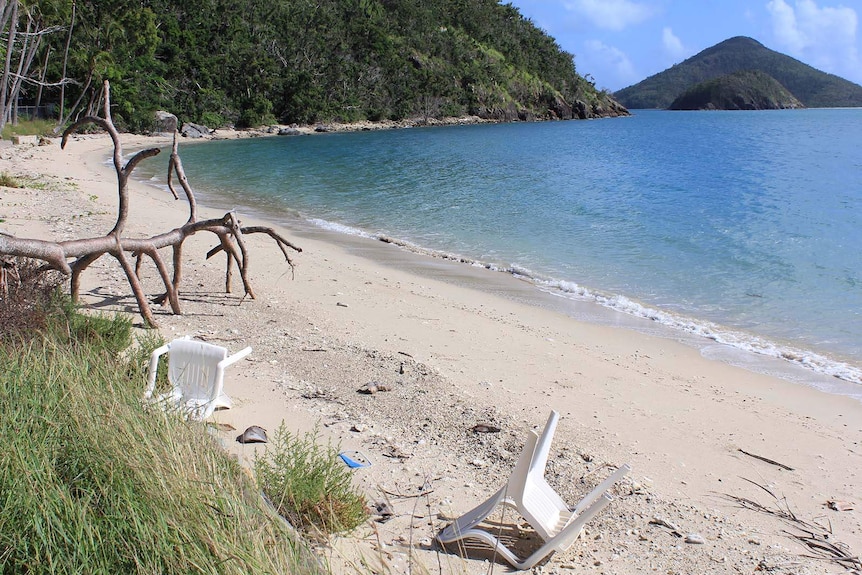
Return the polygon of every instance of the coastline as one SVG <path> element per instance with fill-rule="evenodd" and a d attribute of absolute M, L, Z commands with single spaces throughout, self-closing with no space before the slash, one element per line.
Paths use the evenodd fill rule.
<path fill-rule="evenodd" d="M 634 471 L 609 508 L 587 527 L 588 533 L 565 554 L 553 557 L 545 569 L 579 573 L 603 566 L 609 571 L 636 572 L 649 565 L 678 571 L 749 572 L 762 563 L 781 572 L 843 572 L 833 565 L 800 557 L 809 551 L 782 534 L 786 526 L 775 518 L 737 507 L 723 493 L 761 500 L 764 492 L 742 478 L 750 479 L 785 497 L 799 517 L 829 519 L 836 540 L 847 543 L 855 554 L 862 550 L 862 502 L 858 490 L 862 459 L 862 406 L 858 402 L 709 360 L 685 345 L 619 328 L 583 323 L 557 312 L 410 271 L 409 259 L 423 257 L 374 240 L 346 237 L 334 244 L 326 234 L 302 233 L 294 279 L 277 248 L 263 238 L 250 237 L 251 277 L 258 300 L 222 295 L 223 262 L 203 259 L 212 239 L 194 236 L 186 247 L 183 317 L 156 311 L 164 336 L 191 334 L 221 342 L 232 349 L 252 345 L 252 358 L 230 374 L 225 387 L 237 406 L 217 417 L 240 430 L 255 423 L 272 431 L 285 419 L 293 431 L 310 429 L 319 421 L 324 435 L 369 455 L 375 464 L 355 474 L 373 502 L 387 492 L 409 494 L 429 480 L 434 490 L 423 513 L 413 513 L 414 499 L 393 499 L 399 516 L 379 526 L 379 542 L 366 531 L 338 542 L 336 561 L 354 562 L 357 553 L 389 561 L 392 568 L 412 557 L 432 570 L 438 560 L 430 546 L 429 509 L 436 531 L 496 489 L 504 480 L 530 426 L 542 426 L 551 407 L 562 413 L 552 454 L 552 477 L 572 502 L 603 473 L 602 464 L 631 463 Z M 62 152 L 57 145 L 3 150 L 0 166 L 11 173 L 53 174 L 58 184 L 75 184 L 49 201 L 43 192 L 3 191 L 4 229 L 23 237 L 83 237 L 113 221 L 116 185 L 112 170 L 103 163 L 111 145 L 108 137 L 75 136 Z M 133 181 L 129 235 L 160 232 L 185 221 L 184 204 L 149 186 Z M 126 310 L 134 301 L 116 263 L 104 258 L 82 276 L 85 300 L 97 310 Z M 658 515 L 706 538 L 705 545 L 687 545 L 651 520 Z M 485 572 L 488 564 L 441 554 L 448 571 Z M 493 273 L 442 260 L 433 262 L 440 275 Z M 395 266 L 365 256 L 372 241 L 377 249 L 399 250 Z M 355 390 L 375 379 L 393 385 L 393 391 L 364 397 Z M 123 135 L 124 148 L 168 144 L 168 140 Z M 470 433 L 470 427 L 487 420 L 504 431 L 486 436 Z M 828 500 L 851 501 L 859 511 L 836 512 L 824 507 Z M 740 453 L 739 448 L 794 467 L 790 472 Z M 223 436 L 227 446 L 247 461 L 254 451 Z M 501 289 L 519 290 L 519 279 L 496 273 Z M 153 270 L 145 270 L 145 290 L 157 294 Z M 282 230 L 293 241 L 295 232 Z"/>
<path fill-rule="evenodd" d="M 203 170 L 198 179 L 204 201 L 239 206 L 245 214 L 272 219 L 282 210 L 284 224 L 292 228 L 314 225 L 331 231 L 379 239 L 432 257 L 458 260 L 467 265 L 483 266 L 534 283 L 538 290 L 558 296 L 558 308 L 568 308 L 576 319 L 615 325 L 621 321 L 649 334 L 658 332 L 700 348 L 702 352 L 736 365 L 862 399 L 862 365 L 858 347 L 859 331 L 852 321 L 857 301 L 836 282 L 821 292 L 813 276 L 802 272 L 819 268 L 803 253 L 799 272 L 789 272 L 784 290 L 762 272 L 746 274 L 743 267 L 720 242 L 721 226 L 703 222 L 708 234 L 682 223 L 677 230 L 653 230 L 647 222 L 668 222 L 680 217 L 679 209 L 653 212 L 661 202 L 639 203 L 639 197 L 630 199 L 638 208 L 631 212 L 648 227 L 647 238 L 635 238 L 633 233 L 577 234 L 577 230 L 604 229 L 602 217 L 592 222 L 582 218 L 568 239 L 547 234 L 532 236 L 532 248 L 505 251 L 505 237 L 493 234 L 478 241 L 467 232 L 475 225 L 492 225 L 495 230 L 510 224 L 529 226 L 524 217 L 511 219 L 497 209 L 488 210 L 453 234 L 442 217 L 412 220 L 446 194 L 434 193 L 427 207 L 408 196 L 402 211 L 393 209 L 403 201 L 391 193 L 400 177 L 422 182 L 423 174 L 414 168 L 413 156 L 396 155 L 396 164 L 407 163 L 403 172 L 384 169 L 375 176 L 354 158 L 365 157 L 362 144 L 399 142 L 423 159 L 421 163 L 441 170 L 447 163 L 459 161 L 444 148 L 440 154 L 421 152 L 422 141 L 430 151 L 452 131 L 405 130 L 401 134 L 344 136 L 343 147 L 323 144 L 343 140 L 337 136 L 316 141 L 222 142 L 206 150 L 194 146 L 183 155 L 193 171 Z M 339 191 L 346 184 L 309 150 L 339 156 L 338 148 L 362 190 L 381 190 L 359 206 L 356 215 L 345 211 Z M 495 141 L 517 141 L 528 130 L 524 124 L 461 129 L 454 142 L 479 140 L 490 146 Z M 247 166 L 258 151 L 274 164 L 225 187 L 232 175 L 221 171 L 241 156 Z M 722 281 L 698 285 L 695 262 L 702 236 L 717 242 L 713 258 L 702 253 L 704 268 L 721 274 Z M 795 256 L 787 251 L 769 252 L 769 246 L 756 239 L 758 253 L 748 264 Z M 637 246 L 656 243 L 657 266 L 641 266 L 636 257 Z M 507 167 L 516 163 L 511 149 L 502 145 L 495 166 L 506 173 L 506 181 L 517 181 Z M 627 255 L 603 264 L 594 256 L 610 245 L 626 245 Z M 607 129 L 593 123 L 589 133 L 599 139 L 618 132 L 623 124 L 608 124 Z M 560 238 L 559 246 L 572 246 L 584 240 L 580 255 L 562 252 L 573 247 L 553 248 L 539 256 L 536 245 L 553 245 Z M 489 189 L 478 182 L 494 180 L 479 169 L 477 173 L 476 197 L 489 194 Z M 536 126 L 553 136 L 568 133 L 569 126 Z M 662 244 L 662 236 L 680 234 L 680 243 Z M 768 227 L 758 234 L 749 229 L 750 238 L 770 237 Z M 297 195 L 284 196 L 284 185 L 296 186 Z M 547 157 L 545 145 L 527 157 Z M 531 213 L 524 203 L 516 198 L 520 215 Z M 831 261 L 830 273 L 840 274 L 840 262 Z M 641 184 L 654 191 L 656 182 L 654 176 Z M 675 257 L 690 257 L 688 264 L 673 264 Z M 539 174 L 551 167 L 540 162 L 534 165 Z M 636 320 L 599 310 L 606 307 Z M 235 193 L 250 183 L 249 195 Z M 278 150 L 291 150 L 282 162 Z M 575 274 L 567 271 L 569 265 L 581 266 Z M 823 235 L 823 244 L 840 236 Z M 458 193 L 445 185 L 438 192 Z M 774 286 L 761 294 L 756 286 Z M 671 280 L 679 270 L 686 279 Z M 310 221 L 294 217 L 305 211 Z M 652 164 L 652 173 L 661 173 L 661 167 Z M 437 205 L 437 215 L 450 206 Z M 319 195 L 310 192 L 315 185 L 320 186 Z M 841 250 L 821 248 L 830 255 Z M 723 290 L 708 286 L 727 283 Z M 359 198 L 352 191 L 347 203 Z M 612 212 L 608 205 L 593 208 Z M 636 221 L 626 228 L 641 229 Z M 452 212 L 456 220 L 465 211 Z M 267 189 L 281 198 L 274 201 Z M 556 216 L 541 213 L 542 219 Z M 297 176 L 294 184 L 284 184 Z"/>

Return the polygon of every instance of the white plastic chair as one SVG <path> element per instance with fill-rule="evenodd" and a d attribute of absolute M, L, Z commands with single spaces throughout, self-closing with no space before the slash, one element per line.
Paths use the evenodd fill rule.
<path fill-rule="evenodd" d="M 247 356 L 253 349 L 248 347 L 228 357 L 228 350 L 222 347 L 186 337 L 171 342 L 153 351 L 150 361 L 145 398 L 168 409 L 178 409 L 186 412 L 189 418 L 196 420 L 206 419 L 218 408 L 230 408 L 233 404 L 223 390 L 224 370 L 230 365 Z M 168 392 L 153 398 L 159 359 L 164 353 L 168 353 L 168 379 L 173 388 Z"/>
<path fill-rule="evenodd" d="M 584 525 L 613 499 L 607 491 L 631 470 L 628 464 L 622 466 L 581 500 L 574 508 L 570 508 L 545 480 L 544 476 L 551 445 L 559 416 L 556 411 L 552 411 L 541 437 L 533 430 L 529 432 L 525 446 L 507 483 L 489 499 L 460 517 L 436 537 L 443 544 L 463 539 L 478 539 L 493 547 L 505 560 L 518 569 L 530 569 L 550 554 L 567 549 L 578 537 Z M 524 560 L 520 558 L 489 531 L 476 527 L 492 513 L 499 504 L 514 508 L 524 518 L 545 543 Z"/>

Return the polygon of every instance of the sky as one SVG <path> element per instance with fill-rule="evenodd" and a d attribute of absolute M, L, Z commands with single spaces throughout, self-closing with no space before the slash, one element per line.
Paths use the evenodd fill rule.
<path fill-rule="evenodd" d="M 616 91 L 636 83 L 731 37 L 748 35 L 769 48 L 793 57 L 820 70 L 835 74 L 862 86 L 862 40 L 859 29 L 862 0 L 501 0 L 517 7 L 521 13 L 554 38 L 563 50 L 575 55 L 576 72 L 594 81 L 597 88 Z"/>

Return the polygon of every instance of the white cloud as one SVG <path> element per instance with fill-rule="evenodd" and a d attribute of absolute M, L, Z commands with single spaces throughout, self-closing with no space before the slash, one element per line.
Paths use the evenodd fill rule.
<path fill-rule="evenodd" d="M 662 33 L 662 45 L 665 53 L 672 61 L 676 62 L 682 60 L 689 52 L 682 43 L 680 39 L 675 35 L 670 27 L 664 27 Z"/>
<path fill-rule="evenodd" d="M 587 53 L 585 55 L 590 62 L 593 69 L 602 69 L 607 77 L 602 80 L 616 88 L 630 85 L 640 79 L 631 61 L 625 52 L 615 47 L 606 44 L 598 40 L 586 40 L 585 45 Z"/>
<path fill-rule="evenodd" d="M 786 52 L 820 69 L 848 77 L 855 76 L 854 80 L 859 81 L 860 62 L 857 47 L 857 37 L 858 17 L 855 9 L 843 6 L 833 7 L 825 6 L 820 8 L 814 0 L 795 0 L 792 6 L 785 0 L 771 0 L 765 5 L 772 18 L 772 28 L 778 51 Z"/>
<path fill-rule="evenodd" d="M 597 27 L 612 30 L 621 30 L 633 24 L 640 23 L 653 15 L 654 11 L 649 5 L 629 0 L 573 0 L 565 4 L 567 9 L 578 13 L 592 21 Z"/>

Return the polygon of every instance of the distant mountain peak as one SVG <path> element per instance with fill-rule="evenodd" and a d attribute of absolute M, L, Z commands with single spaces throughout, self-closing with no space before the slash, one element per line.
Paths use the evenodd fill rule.
<path fill-rule="evenodd" d="M 862 107 L 862 87 L 840 77 L 820 71 L 789 56 L 772 50 L 751 37 L 737 36 L 723 41 L 662 72 L 615 93 L 616 99 L 629 109 L 657 108 L 664 109 L 670 107 L 675 100 L 697 85 L 742 71 L 755 70 L 770 76 L 806 107 Z"/>

